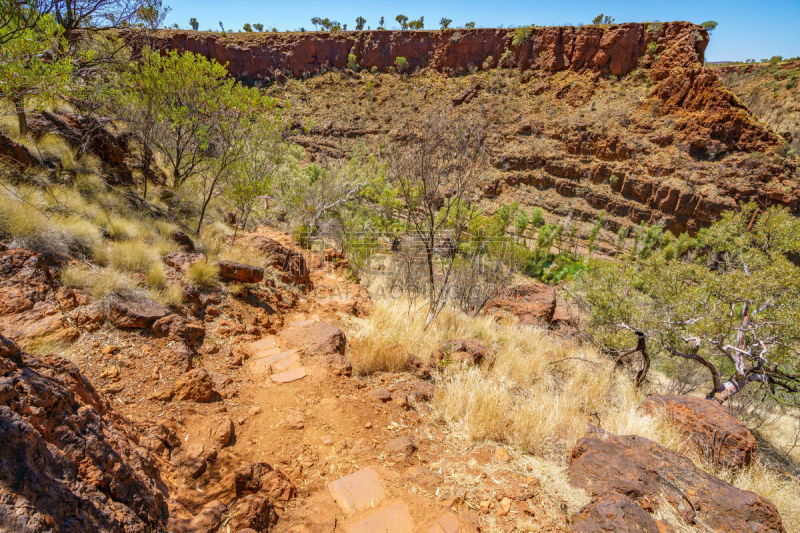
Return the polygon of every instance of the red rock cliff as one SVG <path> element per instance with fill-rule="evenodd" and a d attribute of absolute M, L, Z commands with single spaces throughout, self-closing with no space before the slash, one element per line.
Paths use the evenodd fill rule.
<path fill-rule="evenodd" d="M 481 67 L 487 59 L 495 65 L 502 60 L 503 66 L 551 71 L 590 69 L 622 76 L 634 69 L 654 41 L 657 46 L 667 47 L 670 41 L 682 40 L 692 45 L 681 49 L 681 61 L 687 66 L 701 62 L 709 37 L 703 28 L 686 22 L 672 22 L 658 25 L 635 23 L 620 24 L 609 27 L 554 27 L 534 29 L 524 43 L 517 46 L 512 45 L 513 29 L 457 29 L 438 31 L 372 31 L 331 33 L 252 33 L 227 36 L 218 33 L 164 30 L 151 38 L 154 47 L 192 51 L 214 59 L 227 66 L 233 76 L 248 80 L 273 79 L 277 76 L 290 74 L 297 77 L 314 74 L 333 68 L 346 68 L 351 50 L 361 67 L 385 70 L 394 65 L 395 57 L 406 57 L 410 69 L 429 67 L 446 72 L 467 70 L 471 67 Z M 128 32 L 128 38 L 141 34 L 137 32 Z"/>

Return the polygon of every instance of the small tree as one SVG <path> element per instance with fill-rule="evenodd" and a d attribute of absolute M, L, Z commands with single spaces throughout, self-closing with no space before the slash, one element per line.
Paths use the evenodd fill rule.
<path fill-rule="evenodd" d="M 131 112 L 127 117 L 131 122 L 131 130 L 141 132 L 147 136 L 147 144 L 156 148 L 163 156 L 171 177 L 173 189 L 180 188 L 185 181 L 208 170 L 213 158 L 212 146 L 214 130 L 222 99 L 235 83 L 223 66 L 202 56 L 187 52 L 182 54 L 174 50 L 163 54 L 152 52 L 145 55 L 140 63 L 134 67 L 124 80 L 125 88 L 119 99 L 125 99 Z"/>
<path fill-rule="evenodd" d="M 11 23 L 0 29 L 0 89 L 0 94 L 10 100 L 15 108 L 20 134 L 25 135 L 28 131 L 26 112 L 26 105 L 30 98 L 35 97 L 39 105 L 65 95 L 74 89 L 72 73 L 74 68 L 72 58 L 59 52 L 67 47 L 64 31 L 56 22 L 52 16 L 46 15 L 37 18 L 35 27 L 20 27 L 15 24 L 23 23 L 21 19 L 12 19 Z M 6 39 L 7 34 L 13 37 Z"/>
<path fill-rule="evenodd" d="M 311 22 L 314 26 L 315 28 L 315 32 L 317 30 L 319 25 L 321 25 L 322 19 L 319 17 L 313 17 L 311 18 Z"/>
<path fill-rule="evenodd" d="M 190 27 L 195 31 L 198 31 L 199 27 L 199 23 L 197 18 L 193 17 L 189 20 Z"/>
<path fill-rule="evenodd" d="M 408 28 L 408 20 L 409 20 L 407 16 L 400 14 L 396 16 L 396 20 L 400 25 L 402 30 L 407 30 Z"/>
<path fill-rule="evenodd" d="M 424 28 L 424 16 L 421 16 L 420 18 L 416 20 L 412 20 L 408 22 L 408 27 L 409 29 L 420 30 Z"/>
<path fill-rule="evenodd" d="M 420 245 L 425 258 L 428 302 L 428 324 L 439 313 L 447 301 L 449 284 L 455 255 L 449 245 L 443 252 L 440 242 L 447 230 L 449 242 L 458 243 L 467 229 L 470 213 L 467 203 L 467 194 L 474 189 L 486 168 L 485 129 L 480 118 L 461 114 L 453 117 L 450 107 L 444 105 L 428 113 L 411 135 L 412 139 L 408 145 L 394 148 L 389 157 L 388 175 L 404 205 L 407 231 Z"/>
<path fill-rule="evenodd" d="M 255 29 L 255 30 L 259 32 L 263 32 L 264 30 L 264 25 L 261 23 L 254 23 L 253 26 Z"/>
<path fill-rule="evenodd" d="M 406 58 L 402 56 L 397 56 L 394 61 L 396 69 L 400 72 L 404 72 L 408 67 L 408 62 Z"/>
<path fill-rule="evenodd" d="M 470 22 L 465 23 L 464 27 L 467 29 L 474 29 L 475 27 L 475 22 L 470 21 Z"/>
<path fill-rule="evenodd" d="M 605 15 L 601 13 L 592 20 L 592 24 L 597 25 L 609 25 L 614 23 L 615 19 L 612 17 Z"/>
<path fill-rule="evenodd" d="M 356 18 L 356 29 L 357 31 L 361 31 L 363 30 L 366 23 L 366 19 L 360 16 Z"/>
<path fill-rule="evenodd" d="M 452 22 L 452 19 L 447 19 L 449 18 L 442 17 L 439 22 L 441 29 L 447 29 Z"/>
<path fill-rule="evenodd" d="M 662 240 L 662 248 L 643 259 L 638 257 L 627 261 L 599 262 L 584 275 L 576 291 L 590 315 L 588 331 L 608 352 L 618 357 L 639 353 L 642 357 L 642 366 L 637 376 L 637 384 L 643 383 L 649 370 L 651 358 L 664 355 L 693 362 L 707 374 L 709 382 L 708 398 L 724 402 L 754 382 L 777 401 L 797 405 L 800 386 L 800 270 L 796 259 L 800 250 L 800 221 L 782 207 L 772 207 L 761 213 L 753 203 L 738 212 L 727 212 L 710 228 L 701 232 L 696 241 L 688 238 Z M 633 348 L 624 348 L 631 336 L 636 338 Z"/>
<path fill-rule="evenodd" d="M 717 22 L 713 20 L 709 20 L 704 22 L 700 24 L 709 34 L 713 32 L 716 28 L 718 26 L 718 22 Z"/>
<path fill-rule="evenodd" d="M 243 26 L 243 31 L 246 32 L 252 32 L 253 30 L 253 29 L 250 23 L 245 23 Z"/>
<path fill-rule="evenodd" d="M 383 16 L 381 16 L 379 20 L 378 30 L 385 30 L 384 24 L 385 20 Z"/>

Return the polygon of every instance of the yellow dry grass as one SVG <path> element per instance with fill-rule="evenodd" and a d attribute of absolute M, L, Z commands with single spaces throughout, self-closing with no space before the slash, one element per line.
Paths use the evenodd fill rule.
<path fill-rule="evenodd" d="M 406 366 L 409 352 L 425 360 L 448 339 L 475 338 L 493 352 L 493 359 L 478 367 L 448 366 L 440 376 L 433 404 L 435 418 L 446 426 L 450 434 L 471 442 L 489 441 L 511 446 L 523 462 L 530 463 L 534 472 L 549 472 L 546 486 L 558 487 L 552 501 L 566 503 L 572 512 L 588 501 L 584 492 L 569 485 L 566 475 L 565 452 L 594 424 L 614 434 L 636 434 L 688 455 L 700 467 L 743 489 L 753 491 L 771 500 L 778 507 L 788 531 L 800 531 L 800 483 L 760 464 L 733 472 L 723 471 L 688 451 L 683 437 L 667 420 L 640 411 L 644 393 L 634 387 L 629 376 L 615 370 L 615 365 L 591 347 L 556 337 L 542 329 L 520 325 L 512 318 L 472 317 L 447 307 L 427 329 L 423 329 L 427 309 L 423 302 L 410 302 L 404 299 L 377 299 L 370 317 L 351 320 L 349 354 L 355 373 L 363 375 L 383 371 L 396 371 Z M 660 509 L 657 515 L 682 530 L 689 531 L 672 509 Z"/>

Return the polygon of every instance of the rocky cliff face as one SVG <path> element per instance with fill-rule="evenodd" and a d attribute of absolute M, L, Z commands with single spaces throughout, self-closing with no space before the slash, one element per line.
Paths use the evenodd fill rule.
<path fill-rule="evenodd" d="M 700 27 L 686 22 L 676 22 L 657 25 L 633 23 L 604 27 L 554 27 L 534 29 L 526 40 L 517 46 L 512 43 L 514 29 L 457 29 L 438 31 L 373 31 L 329 33 L 253 33 L 228 36 L 210 32 L 163 31 L 152 42 L 158 47 L 192 51 L 215 59 L 228 67 L 234 77 L 250 80 L 274 79 L 282 75 L 305 76 L 348 67 L 348 54 L 353 53 L 361 68 L 387 70 L 395 65 L 395 57 L 406 57 L 409 69 L 430 68 L 449 73 L 465 72 L 472 67 L 480 68 L 485 61 L 494 64 L 502 60 L 502 66 L 550 71 L 588 69 L 622 76 L 634 69 L 653 42 L 658 46 L 668 46 L 679 40 L 684 42 L 680 50 L 686 66 L 703 61 L 704 51 L 708 43 L 708 34 Z"/>
<path fill-rule="evenodd" d="M 606 27 L 561 27 L 533 29 L 523 43 L 514 44 L 514 30 L 498 29 L 277 34 L 273 33 L 224 35 L 208 32 L 162 31 L 148 37 L 153 48 L 191 51 L 218 60 L 242 81 L 267 83 L 275 96 L 290 101 L 298 124 L 314 123 L 309 131 L 297 130 L 296 141 L 307 149 L 312 158 L 344 158 L 357 146 L 404 142 L 404 134 L 434 102 L 480 110 L 491 131 L 492 168 L 479 193 L 489 208 L 501 201 L 518 201 L 523 205 L 541 205 L 557 219 L 567 216 L 590 223 L 605 210 L 610 232 L 633 222 L 664 223 L 671 231 L 694 231 L 743 200 L 800 207 L 797 162 L 780 155 L 784 140 L 758 119 L 703 64 L 708 35 L 703 28 L 686 22 L 644 24 L 623 24 Z M 406 57 L 408 77 L 392 74 L 396 57 Z M 125 34 L 130 42 L 138 43 L 143 33 L 132 31 Z M 350 53 L 355 56 L 358 69 L 347 68 Z"/>

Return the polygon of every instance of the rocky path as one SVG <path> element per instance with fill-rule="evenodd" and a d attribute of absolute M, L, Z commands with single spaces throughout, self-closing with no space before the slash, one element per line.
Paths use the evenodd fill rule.
<path fill-rule="evenodd" d="M 440 501 L 415 494 L 405 479 L 409 469 L 418 475 L 418 450 L 413 438 L 403 434 L 410 421 L 391 420 L 398 415 L 393 404 L 385 406 L 381 400 L 347 376 L 347 362 L 342 356 L 346 341 L 341 331 L 312 314 L 300 320 L 290 321 L 277 335 L 268 335 L 247 345 L 250 356 L 245 366 L 254 416 L 241 430 L 241 439 L 261 449 L 248 452 L 274 456 L 276 444 L 293 449 L 298 464 L 291 472 L 301 479 L 300 496 L 287 507 L 276 531 L 309 532 L 339 530 L 355 533 L 411 533 L 422 531 L 457 533 L 471 530 Z"/>

